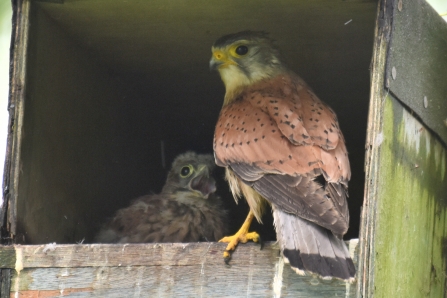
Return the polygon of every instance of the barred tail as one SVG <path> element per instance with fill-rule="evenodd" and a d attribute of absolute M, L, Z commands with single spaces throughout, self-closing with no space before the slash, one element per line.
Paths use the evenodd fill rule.
<path fill-rule="evenodd" d="M 355 268 L 345 243 L 334 235 L 328 230 L 311 222 L 280 210 L 273 208 L 273 213 L 277 237 L 282 251 L 285 258 L 295 272 L 301 275 L 305 275 L 306 271 L 320 276 L 325 279 L 336 278 L 352 282 L 355 275 Z"/>

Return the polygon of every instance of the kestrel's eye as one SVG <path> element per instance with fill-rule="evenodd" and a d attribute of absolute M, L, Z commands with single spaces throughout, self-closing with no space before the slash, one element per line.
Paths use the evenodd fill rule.
<path fill-rule="evenodd" d="M 242 56 L 246 54 L 247 54 L 248 50 L 248 47 L 243 45 L 242 45 L 238 47 L 237 47 L 235 51 L 238 55 Z"/>
<path fill-rule="evenodd" d="M 193 173 L 193 167 L 190 165 L 189 165 L 182 167 L 182 168 L 180 172 L 180 176 L 183 178 L 185 178 L 189 176 Z"/>

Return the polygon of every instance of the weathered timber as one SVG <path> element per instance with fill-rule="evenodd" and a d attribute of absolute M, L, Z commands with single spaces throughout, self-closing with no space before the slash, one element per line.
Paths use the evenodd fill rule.
<path fill-rule="evenodd" d="M 447 27 L 445 22 L 433 8 L 424 0 L 415 0 L 411 2 L 403 1 L 402 9 L 393 9 L 393 26 L 391 36 L 391 45 L 389 51 L 389 59 L 387 60 L 386 83 L 392 93 L 420 117 L 426 126 L 433 130 L 447 145 L 447 130 L 443 120 L 447 119 L 447 40 Z M 410 83 L 413 88 L 408 88 Z"/>
<path fill-rule="evenodd" d="M 11 269 L 0 269 L 0 298 L 7 298 L 10 296 L 10 292 L 11 274 Z"/>
<path fill-rule="evenodd" d="M 383 126 L 384 141 L 380 146 L 380 162 L 382 166 L 376 180 L 378 186 L 377 221 L 374 250 L 375 256 L 374 270 L 375 274 L 375 296 L 380 297 L 412 297 L 416 292 L 418 297 L 443 297 L 446 293 L 446 265 L 447 258 L 445 244 L 447 237 L 447 152 L 440 141 L 434 137 L 426 127 L 420 122 L 395 99 L 389 95 L 385 99 Z"/>
<path fill-rule="evenodd" d="M 371 64 L 371 88 L 369 105 L 368 122 L 365 149 L 365 183 L 364 198 L 362 210 L 360 228 L 359 261 L 357 269 L 357 281 L 358 279 L 357 297 L 371 297 L 371 290 L 374 286 L 374 275 L 370 272 L 374 266 L 374 255 L 372 252 L 374 248 L 374 234 L 376 222 L 376 202 L 375 197 L 377 186 L 375 183 L 375 177 L 380 167 L 379 161 L 376 157 L 380 148 L 377 144 L 376 140 L 380 140 L 380 133 L 382 130 L 382 118 L 384 89 L 383 91 L 386 57 L 391 28 L 391 18 L 390 1 L 383 0 L 379 2 L 377 14 L 376 25 L 374 36 L 374 49 Z"/>
<path fill-rule="evenodd" d="M 332 297 L 336 296 L 353 297 L 355 285 L 336 280 L 324 280 L 311 276 L 299 276 L 284 262 L 275 243 L 267 243 L 261 251 L 259 245 L 251 243 L 239 246 L 233 254 L 230 267 L 225 265 L 222 258 L 222 253 L 226 245 L 222 243 L 175 243 L 171 244 L 138 244 L 108 245 L 101 244 L 83 245 L 51 245 L 9 246 L 0 248 L 0 267 L 13 269 L 11 279 L 11 297 L 17 293 L 21 297 L 54 297 L 68 294 L 78 297 L 249 297 Z M 357 240 L 352 240 L 348 244 L 352 253 L 356 257 Z"/>
<path fill-rule="evenodd" d="M 393 11 L 400 8 L 398 1 L 380 1 L 372 67 L 371 95 L 367 137 L 365 169 L 366 175 L 364 206 L 362 212 L 360 251 L 358 271 L 358 297 L 444 297 L 446 293 L 447 275 L 447 256 L 446 249 L 447 229 L 447 152 L 442 140 L 425 122 L 427 117 L 418 118 L 407 102 L 406 95 L 422 94 L 430 89 L 431 94 L 443 94 L 446 85 L 422 78 L 423 85 L 411 79 L 399 81 L 400 86 L 395 93 L 386 86 L 393 86 L 399 78 L 399 67 L 393 78 L 393 73 L 386 79 L 386 66 L 390 48 L 393 49 L 394 36 L 391 30 Z M 403 1 L 402 13 L 417 27 L 421 28 L 432 22 L 439 24 L 437 15 L 426 19 L 411 13 L 419 10 L 419 1 Z M 414 61 L 427 58 L 410 49 L 401 58 L 400 65 L 413 65 L 412 73 L 419 72 L 419 76 L 424 76 L 424 69 L 419 69 L 421 63 Z M 430 112 L 430 121 L 443 122 L 445 116 Z M 445 54 L 445 48 L 433 47 L 431 51 L 441 51 L 440 55 Z M 419 36 L 417 31 L 405 32 L 405 36 Z M 401 73 L 401 79 L 409 74 Z M 428 107 L 436 101 L 428 101 Z M 408 30 L 412 26 L 398 29 Z M 403 93 L 403 98 L 395 97 Z M 393 26 L 400 26 L 398 21 Z M 423 104 L 423 98 L 419 101 Z"/>
<path fill-rule="evenodd" d="M 24 112 L 24 104 L 26 87 L 25 85 L 29 24 L 29 16 L 30 2 L 12 1 L 14 10 L 13 21 L 13 29 L 11 42 L 10 67 L 10 92 L 8 105 L 9 115 L 7 144 L 4 171 L 3 180 L 3 194 L 4 204 L 0 214 L 0 222 L 1 236 L 0 243 L 4 242 L 8 243 L 11 237 L 16 233 L 17 219 L 17 198 L 18 178 L 20 170 L 20 164 L 19 159 L 21 147 Z"/>

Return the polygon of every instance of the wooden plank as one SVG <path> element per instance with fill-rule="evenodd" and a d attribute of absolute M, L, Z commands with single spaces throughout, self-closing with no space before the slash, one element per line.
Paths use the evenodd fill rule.
<path fill-rule="evenodd" d="M 360 230 L 359 260 L 357 274 L 358 283 L 357 292 L 357 297 L 372 297 L 372 292 L 374 288 L 374 276 L 373 272 L 375 257 L 374 253 L 376 217 L 377 189 L 376 176 L 381 166 L 377 158 L 380 147 L 379 142 L 382 136 L 382 117 L 385 93 L 384 88 L 384 76 L 388 45 L 391 30 L 392 12 L 392 0 L 380 0 L 378 7 L 376 26 L 374 36 L 374 50 L 371 65 L 371 88 L 368 119 L 367 135 L 365 147 L 365 183 L 364 198 L 361 217 Z"/>
<path fill-rule="evenodd" d="M 20 155 L 22 135 L 22 130 L 24 110 L 26 69 L 29 25 L 29 13 L 30 5 L 29 1 L 23 0 L 12 1 L 14 10 L 13 21 L 13 28 L 10 53 L 11 60 L 10 67 L 10 89 L 8 106 L 9 114 L 8 132 L 6 154 L 3 181 L 3 186 L 4 210 L 0 215 L 0 222 L 2 234 L 0 239 L 1 243 L 9 243 L 11 235 L 16 233 L 17 217 L 17 200 L 18 178 L 20 171 Z"/>
<path fill-rule="evenodd" d="M 442 297 L 446 294 L 447 270 L 447 256 L 445 252 L 445 239 L 447 239 L 447 152 L 441 142 L 422 124 L 394 98 L 390 95 L 385 98 L 385 106 L 383 118 L 383 141 L 379 155 L 381 167 L 375 183 L 381 187 L 377 189 L 377 224 L 375 233 L 374 294 L 378 297 L 413 297 L 417 292 L 417 296 L 430 297 Z"/>
<path fill-rule="evenodd" d="M 102 244 L 82 245 L 61 245 L 49 246 L 39 245 L 3 247 L 0 252 L 1 267 L 13 267 L 11 290 L 11 298 L 17 293 L 21 297 L 56 297 L 62 295 L 81 297 L 209 297 L 329 297 L 337 296 L 354 297 L 355 284 L 349 284 L 336 280 L 328 281 L 309 276 L 300 276 L 291 270 L 289 265 L 284 262 L 275 243 L 267 243 L 261 251 L 259 245 L 251 243 L 239 246 L 233 255 L 231 266 L 225 266 L 221 255 L 226 245 L 219 243 L 175 243 L 173 244 L 160 244 L 106 245 Z M 356 257 L 357 239 L 349 242 L 351 253 Z"/>
<path fill-rule="evenodd" d="M 406 74 L 401 68 L 397 68 L 396 80 L 388 84 L 385 81 L 386 66 L 389 44 L 394 51 L 394 36 L 389 35 L 393 17 L 393 8 L 398 9 L 397 1 L 380 1 L 374 53 L 372 64 L 372 77 L 365 166 L 366 177 L 364 206 L 362 212 L 360 255 L 360 260 L 358 267 L 358 297 L 444 297 L 446 293 L 446 275 L 447 257 L 445 246 L 447 237 L 446 170 L 446 150 L 441 141 L 422 123 L 416 119 L 414 113 L 393 96 L 385 86 L 394 84 L 397 79 L 401 80 Z M 419 24 L 428 20 L 421 20 L 416 16 L 408 16 L 408 11 L 418 9 L 419 1 L 402 1 L 407 21 Z M 422 57 L 412 57 L 413 61 L 401 62 L 415 68 L 410 70 L 418 80 L 425 80 L 425 75 L 432 76 L 415 61 Z M 419 83 L 413 79 L 400 81 L 405 84 L 406 92 L 418 94 L 424 91 Z M 409 37 L 405 42 L 406 52 L 412 52 L 408 45 L 415 41 L 410 40 L 415 32 L 410 31 L 405 34 Z M 432 89 L 445 88 L 445 83 L 433 84 Z M 444 53 L 445 49 L 438 49 Z"/>
<path fill-rule="evenodd" d="M 11 274 L 11 269 L 0 269 L 0 298 L 8 298 L 10 295 Z"/>
<path fill-rule="evenodd" d="M 213 243 L 208 244 L 202 243 L 127 244 L 118 245 L 114 244 L 61 245 L 18 245 L 3 247 L 0 251 L 0 267 L 7 268 L 15 268 L 19 262 L 23 268 L 41 268 L 56 267 L 60 268 L 77 267 L 88 267 L 131 266 L 136 264 L 144 266 L 184 266 L 194 264 L 201 264 L 205 256 L 216 256 L 216 258 L 211 258 L 207 261 L 214 265 L 221 265 L 223 261 L 219 258 L 227 246 L 223 243 Z M 248 251 L 244 252 L 254 257 L 258 260 L 267 260 L 271 262 L 277 258 L 277 250 L 269 249 L 260 250 L 258 246 L 247 245 Z M 241 259 L 240 262 L 245 265 L 251 262 L 247 259 Z M 239 255 L 236 251 L 233 257 L 237 259 Z"/>
<path fill-rule="evenodd" d="M 447 24 L 439 15 L 425 0 L 403 1 L 401 5 L 394 1 L 393 25 L 389 55 L 387 63 L 386 80 L 387 85 L 398 100 L 402 101 L 414 111 L 430 129 L 432 129 L 447 145 L 447 130 L 444 122 L 447 118 L 447 66 Z"/>

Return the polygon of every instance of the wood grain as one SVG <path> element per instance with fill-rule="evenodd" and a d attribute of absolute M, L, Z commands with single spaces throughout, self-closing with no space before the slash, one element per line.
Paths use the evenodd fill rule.
<path fill-rule="evenodd" d="M 446 89 L 431 78 L 436 73 L 441 79 L 445 71 L 438 68 L 445 59 L 445 50 L 431 45 L 445 43 L 445 36 L 434 37 L 446 31 L 446 25 L 426 4 L 419 1 L 404 2 L 402 12 L 394 10 L 394 19 L 392 7 L 397 7 L 397 1 L 383 0 L 379 4 L 372 68 L 371 95 L 368 122 L 365 165 L 366 180 L 365 187 L 365 197 L 362 213 L 360 254 L 357 274 L 358 282 L 357 297 L 446 297 L 447 290 L 445 240 L 447 236 L 447 206 L 445 202 L 447 155 L 445 144 L 431 129 L 429 118 L 436 119 L 437 112 L 431 112 L 425 107 L 422 94 L 444 94 Z M 421 114 L 411 105 L 414 97 L 419 98 L 417 102 L 425 112 Z M 428 100 L 428 108 L 437 100 Z M 420 44 L 417 49 L 412 47 L 413 42 Z M 422 53 L 429 50 L 431 54 L 427 57 Z M 433 63 L 438 65 L 433 68 L 425 66 Z M 434 39 L 425 45 L 425 38 Z M 433 108 L 442 111 L 437 103 Z M 432 97 L 442 100 L 442 95 Z M 388 62 L 388 78 L 385 67 Z M 424 34 L 425 30 L 431 31 L 429 35 Z M 442 118 L 438 118 L 437 122 L 442 123 Z M 393 67 L 398 71 L 393 75 Z M 412 48 L 405 52 L 404 48 Z"/>
<path fill-rule="evenodd" d="M 53 246 L 54 250 L 45 249 L 45 245 L 8 246 L 0 248 L 0 267 L 16 268 L 20 271 L 12 270 L 11 283 L 11 297 L 18 293 L 20 297 L 57 297 L 62 296 L 85 297 L 231 297 L 328 297 L 339 296 L 352 297 L 356 284 L 349 285 L 337 280 L 323 280 L 310 276 L 302 277 L 293 272 L 288 264 L 284 264 L 276 243 L 266 243 L 261 251 L 259 245 L 252 243 L 240 245 L 234 253 L 229 267 L 225 265 L 222 258 L 222 253 L 225 248 L 224 243 L 174 243 L 172 244 L 128 244 L 57 245 Z M 355 239 L 350 245 L 357 243 Z"/>

